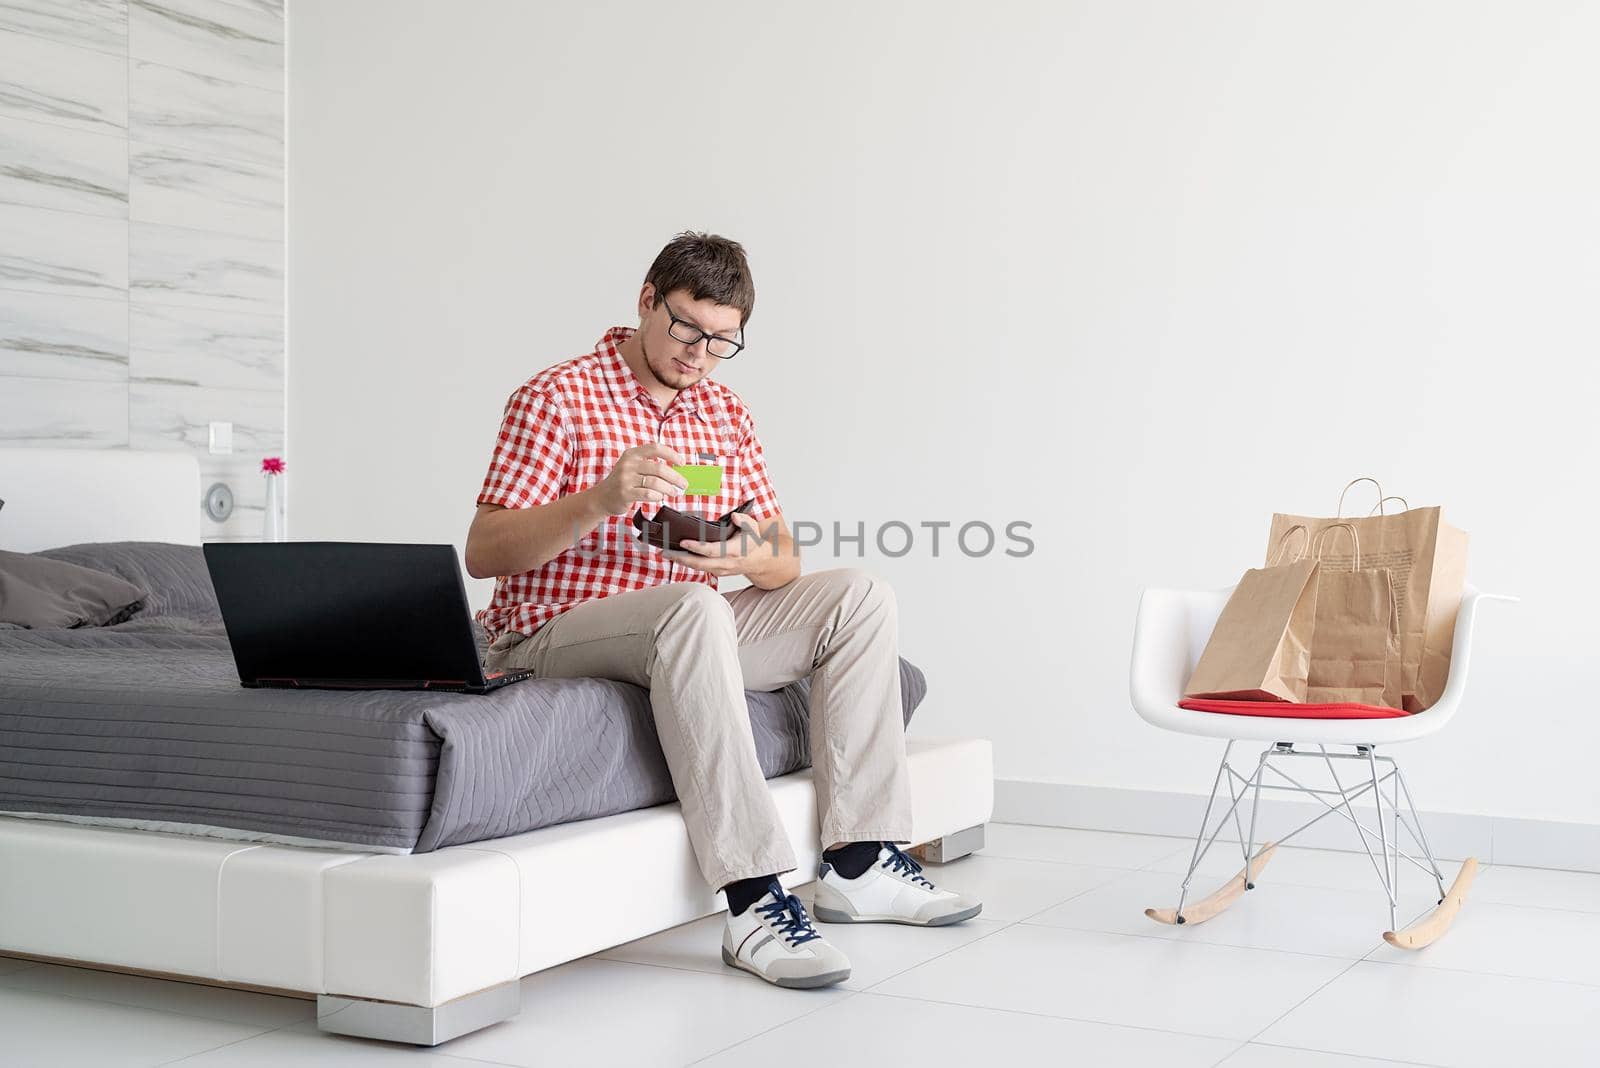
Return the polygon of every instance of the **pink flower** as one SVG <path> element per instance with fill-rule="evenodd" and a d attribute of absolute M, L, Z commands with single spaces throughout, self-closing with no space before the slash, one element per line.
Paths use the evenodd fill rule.
<path fill-rule="evenodd" d="M 277 475 L 283 473 L 285 469 L 285 463 L 280 457 L 268 457 L 263 459 L 262 464 L 262 471 L 267 474 Z"/>

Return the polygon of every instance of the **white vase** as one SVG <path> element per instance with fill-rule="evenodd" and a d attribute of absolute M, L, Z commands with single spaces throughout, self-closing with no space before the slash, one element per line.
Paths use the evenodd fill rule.
<path fill-rule="evenodd" d="M 266 481 L 265 492 L 265 510 L 263 526 L 263 542 L 278 542 L 283 540 L 283 528 L 282 509 L 279 484 L 281 476 L 268 473 L 264 475 Z"/>

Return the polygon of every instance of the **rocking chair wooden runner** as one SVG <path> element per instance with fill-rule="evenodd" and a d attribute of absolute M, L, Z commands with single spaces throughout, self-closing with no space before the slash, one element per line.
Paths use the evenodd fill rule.
<path fill-rule="evenodd" d="M 1475 857 L 1466 859 L 1447 891 L 1399 765 L 1378 748 L 1425 737 L 1442 728 L 1457 711 L 1466 686 L 1472 636 L 1479 607 L 1487 601 L 1516 599 L 1482 593 L 1469 586 L 1465 591 L 1457 619 L 1449 677 L 1443 694 L 1433 706 L 1416 715 L 1379 719 L 1308 719 L 1195 711 L 1178 707 L 1182 692 L 1231 590 L 1209 592 L 1150 590 L 1143 594 L 1136 624 L 1130 679 L 1131 703 L 1142 718 L 1158 728 L 1227 740 L 1175 908 L 1146 910 L 1147 917 L 1164 924 L 1198 924 L 1215 917 L 1254 887 L 1276 848 L 1335 813 L 1352 824 L 1388 898 L 1390 922 L 1383 939 L 1399 948 L 1420 949 L 1445 934 L 1465 899 L 1478 867 Z M 1276 790 L 1307 795 L 1322 804 L 1322 810 L 1279 838 L 1255 849 L 1261 790 Z M 1239 841 L 1244 868 L 1230 881 L 1202 900 L 1188 901 L 1190 882 L 1213 843 L 1231 821 Z M 1405 928 L 1400 927 L 1398 886 L 1402 864 L 1414 865 L 1435 882 L 1440 900 L 1431 912 Z M 1297 759 L 1309 760 L 1327 772 L 1333 788 L 1312 788 L 1283 768 Z M 1269 742 L 1247 777 L 1229 762 L 1236 742 Z M 1364 824 L 1354 804 L 1372 793 L 1374 821 Z M 1213 827 L 1211 818 L 1225 785 L 1229 803 Z M 1402 848 L 1402 830 L 1421 854 L 1420 859 Z M 1240 808 L 1250 796 L 1248 821 L 1241 819 Z M 1345 777 L 1340 776 L 1336 762 L 1348 764 Z"/>

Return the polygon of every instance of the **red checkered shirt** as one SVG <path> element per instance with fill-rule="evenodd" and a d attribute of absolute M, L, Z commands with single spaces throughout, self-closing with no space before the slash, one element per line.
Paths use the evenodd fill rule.
<path fill-rule="evenodd" d="M 679 393 L 664 413 L 625 361 L 617 347 L 635 332 L 632 328 L 614 327 L 601 338 L 593 352 L 542 370 L 510 396 L 477 503 L 526 509 L 593 487 L 608 474 L 626 448 L 657 442 L 677 450 L 688 463 L 720 463 L 723 467 L 722 491 L 718 497 L 672 497 L 662 504 L 715 517 L 752 500 L 751 514 L 761 521 L 778 515 L 780 508 L 749 409 L 731 389 L 706 378 Z M 630 519 L 641 507 L 651 516 L 659 505 L 640 502 L 621 515 L 610 516 L 595 530 L 538 569 L 497 578 L 491 605 L 476 615 L 492 640 L 508 630 L 531 634 L 554 617 L 589 600 L 671 582 L 702 582 L 716 588 L 717 577 L 667 559 L 658 550 L 638 544 Z"/>

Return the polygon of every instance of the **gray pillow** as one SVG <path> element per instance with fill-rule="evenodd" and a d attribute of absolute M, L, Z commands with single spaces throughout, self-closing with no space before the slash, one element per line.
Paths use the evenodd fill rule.
<path fill-rule="evenodd" d="M 0 621 L 30 628 L 64 628 L 107 625 L 125 620 L 141 607 L 147 595 L 145 590 L 117 576 L 64 561 L 43 559 L 38 556 L 0 550 Z"/>
<path fill-rule="evenodd" d="M 108 542 L 81 544 L 46 550 L 33 555 L 71 563 L 115 575 L 150 592 L 140 616 L 178 616 L 203 622 L 220 622 L 220 611 L 201 547 L 157 542 Z"/>

